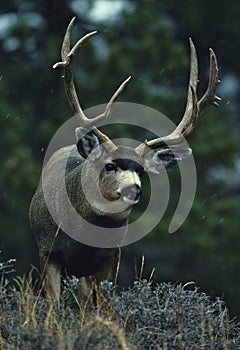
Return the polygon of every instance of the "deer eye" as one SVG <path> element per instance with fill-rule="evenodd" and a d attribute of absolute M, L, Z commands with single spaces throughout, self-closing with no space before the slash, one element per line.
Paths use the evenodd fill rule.
<path fill-rule="evenodd" d="M 116 171 L 117 170 L 117 166 L 113 163 L 107 163 L 105 166 L 105 170 L 108 171 Z"/>

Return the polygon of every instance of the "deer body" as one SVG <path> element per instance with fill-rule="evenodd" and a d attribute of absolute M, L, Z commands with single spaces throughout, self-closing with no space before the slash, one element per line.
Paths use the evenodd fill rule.
<path fill-rule="evenodd" d="M 59 299 L 60 287 L 60 275 L 65 272 L 70 275 L 74 275 L 78 277 L 92 276 L 96 276 L 96 282 L 103 280 L 115 281 L 119 257 L 119 248 L 101 248 L 89 246 L 78 242 L 61 230 L 54 221 L 50 214 L 45 201 L 42 185 L 42 179 L 40 179 L 39 185 L 37 190 L 33 197 L 30 208 L 30 222 L 39 248 L 39 252 L 41 269 L 44 273 L 45 288 L 49 294 Z M 119 198 L 119 187 L 122 186 L 122 189 L 132 189 L 134 197 L 129 199 L 129 205 L 125 211 L 114 213 L 105 212 L 100 206 L 93 207 L 86 199 L 82 189 L 81 176 L 84 159 L 79 153 L 75 144 L 61 149 L 52 155 L 45 167 L 45 180 L 47 183 L 49 195 L 56 206 L 56 210 L 62 215 L 69 216 L 65 209 L 65 204 L 58 199 L 59 184 L 56 180 L 60 165 L 71 148 L 71 155 L 68 159 L 66 171 L 66 186 L 71 202 L 81 217 L 91 223 L 107 228 L 126 226 L 132 206 L 137 202 L 140 197 L 141 187 L 140 173 L 144 169 L 137 163 L 132 160 L 124 163 L 124 170 L 116 164 L 119 162 L 110 163 L 109 154 L 103 155 L 99 161 L 93 159 L 89 166 L 89 170 L 94 174 L 99 162 L 103 168 L 107 164 L 115 164 L 116 170 L 103 170 L 101 187 L 104 195 L 109 201 Z M 112 159 L 118 159 L 120 152 L 123 156 L 123 151 L 137 160 L 140 161 L 136 153 L 130 148 L 119 149 L 111 153 Z M 85 300 L 91 287 L 86 288 L 86 284 L 91 284 L 92 277 L 84 280 L 84 290 L 80 291 Z M 75 227 L 81 233 L 82 227 Z M 131 190 L 127 195 L 132 196 Z M 91 188 L 91 181 L 89 185 Z"/>
<path fill-rule="evenodd" d="M 80 39 L 74 47 L 70 50 L 70 35 L 74 20 L 68 26 L 64 39 L 62 49 L 62 62 L 55 64 L 54 68 L 59 67 L 63 68 L 66 94 L 72 111 L 78 116 L 80 125 L 76 130 L 76 144 L 62 148 L 53 154 L 45 166 L 36 192 L 33 197 L 30 208 L 30 223 L 38 244 L 41 269 L 43 281 L 46 293 L 59 299 L 61 278 L 62 273 L 72 274 L 82 278 L 80 291 L 83 301 L 87 296 L 94 276 L 96 282 L 103 280 L 115 281 L 119 258 L 119 249 L 126 233 L 128 219 L 133 207 L 140 200 L 142 188 L 141 177 L 144 172 L 150 172 L 158 174 L 167 169 L 177 166 L 180 161 L 191 154 L 191 149 L 181 146 L 184 137 L 190 135 L 194 128 L 198 115 L 204 107 L 210 104 L 217 105 L 218 97 L 214 94 L 218 83 L 218 70 L 216 58 L 212 50 L 210 52 L 210 76 L 207 90 L 203 97 L 198 101 L 196 93 L 198 77 L 198 67 L 195 47 L 190 39 L 191 59 L 190 75 L 186 110 L 181 121 L 173 132 L 166 136 L 145 142 L 134 148 L 115 145 L 107 136 L 97 129 L 96 125 L 110 115 L 113 103 L 128 82 L 130 77 L 123 82 L 111 98 L 103 114 L 94 118 L 90 119 L 85 115 L 78 100 L 73 81 L 73 67 L 78 51 L 88 39 L 97 32 L 92 32 Z M 111 242 L 109 246 L 104 242 L 95 246 L 85 245 L 81 240 L 81 235 L 92 235 L 98 232 L 99 227 L 108 228 L 108 233 L 118 228 L 116 237 L 109 236 Z M 74 225 L 71 214 L 61 196 L 62 186 L 66 186 L 67 193 L 71 203 L 80 217 L 92 225 L 90 229 L 81 223 Z M 61 228 L 61 218 L 68 219 L 69 228 L 73 224 L 73 228 L 80 239 L 75 239 Z M 49 204 L 60 219 L 57 223 L 49 209 Z M 58 181 L 59 174 L 65 170 L 64 182 Z M 62 170 L 62 165 L 66 161 L 66 168 Z"/>

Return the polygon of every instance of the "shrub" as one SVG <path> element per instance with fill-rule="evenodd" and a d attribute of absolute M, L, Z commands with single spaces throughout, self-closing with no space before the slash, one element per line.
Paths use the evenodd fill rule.
<path fill-rule="evenodd" d="M 194 349 L 227 350 L 240 349 L 240 327 L 236 322 L 230 320 L 226 305 L 218 298 L 213 300 L 195 287 L 189 291 L 189 285 L 162 283 L 155 285 L 145 280 L 135 281 L 132 287 L 117 293 L 115 286 L 108 282 L 102 282 L 97 292 L 98 308 L 87 307 L 84 311 L 79 307 L 77 292 L 76 293 L 78 280 L 74 277 L 64 280 L 61 301 L 59 306 L 52 300 L 45 299 L 39 292 L 34 290 L 31 274 L 26 278 L 15 278 L 10 285 L 5 274 L 12 269 L 12 261 L 0 264 L 2 276 L 0 286 L 0 349 L 32 349 L 36 350 L 63 349 L 84 350 L 88 349 L 101 350 L 109 349 L 140 350 L 162 349 L 187 350 Z"/>

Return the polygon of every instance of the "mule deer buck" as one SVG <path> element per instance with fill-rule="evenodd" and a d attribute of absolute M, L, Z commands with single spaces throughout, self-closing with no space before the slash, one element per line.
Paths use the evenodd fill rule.
<path fill-rule="evenodd" d="M 76 130 L 76 143 L 70 146 L 64 147 L 54 153 L 43 169 L 45 185 L 45 191 L 51 200 L 52 205 L 60 215 L 68 216 L 65 206 L 58 197 L 58 177 L 61 165 L 68 158 L 65 173 L 65 182 L 69 197 L 76 210 L 82 218 L 94 225 L 107 228 L 126 227 L 132 207 L 140 200 L 142 188 L 141 177 L 144 172 L 150 172 L 158 174 L 167 169 L 177 166 L 180 161 L 191 154 L 191 149 L 181 146 L 182 140 L 191 134 L 195 126 L 199 113 L 207 106 L 211 104 L 217 106 L 220 98 L 215 95 L 215 91 L 218 84 L 218 67 L 214 52 L 210 48 L 210 75 L 207 89 L 202 98 L 198 101 L 196 92 L 198 80 L 198 64 L 195 48 L 190 38 L 190 52 L 191 56 L 190 71 L 186 109 L 180 122 L 175 129 L 168 135 L 150 140 L 146 140 L 135 148 L 117 145 L 106 135 L 96 127 L 99 123 L 109 117 L 114 102 L 129 81 L 130 77 L 125 80 L 113 95 L 107 105 L 104 113 L 94 118 L 88 118 L 80 104 L 75 89 L 73 78 L 73 69 L 76 57 L 80 49 L 96 32 L 91 32 L 79 40 L 71 50 L 70 45 L 71 30 L 74 22 L 74 17 L 68 27 L 64 38 L 61 53 L 62 61 L 55 64 L 53 68 L 62 67 L 67 98 L 73 113 L 78 116 L 80 126 Z M 30 208 L 30 223 L 37 240 L 44 287 L 47 294 L 59 300 L 61 276 L 64 271 L 71 275 L 75 275 L 81 278 L 80 294 L 84 301 L 87 296 L 92 285 L 93 276 L 97 283 L 102 280 L 115 281 L 119 257 L 120 240 L 114 247 L 106 248 L 86 245 L 71 237 L 55 222 L 50 213 L 46 201 L 42 180 L 43 174 L 33 197 Z M 88 185 L 91 191 L 98 182 L 102 198 L 112 205 L 119 201 L 125 205 L 123 211 L 109 212 L 97 197 L 90 203 L 85 197 L 81 180 L 84 165 L 89 181 Z M 91 232 L 83 232 L 81 225 L 74 228 L 79 235 L 84 234 L 91 235 Z M 94 174 L 98 177 L 98 181 L 92 182 Z"/>

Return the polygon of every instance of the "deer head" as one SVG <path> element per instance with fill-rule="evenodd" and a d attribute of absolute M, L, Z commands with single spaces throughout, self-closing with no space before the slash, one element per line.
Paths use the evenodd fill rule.
<path fill-rule="evenodd" d="M 120 85 L 107 104 L 104 112 L 94 118 L 89 119 L 84 112 L 78 99 L 74 84 L 73 71 L 76 57 L 81 47 L 93 36 L 98 32 L 94 31 L 89 33 L 80 39 L 71 50 L 70 43 L 70 37 L 75 18 L 73 18 L 68 27 L 63 42 L 61 53 L 62 61 L 54 64 L 53 68 L 62 67 L 66 93 L 69 104 L 74 114 L 78 116 L 80 126 L 76 129 L 77 147 L 78 151 L 83 158 L 88 160 L 93 163 L 92 172 L 94 167 L 100 167 L 100 188 L 103 195 L 107 200 L 113 201 L 121 198 L 124 202 L 132 205 L 138 202 L 141 192 L 141 175 L 144 171 L 158 174 L 162 171 L 175 167 L 180 162 L 191 154 L 191 148 L 181 147 L 183 140 L 189 136 L 193 131 L 200 113 L 206 106 L 211 105 L 217 106 L 220 99 L 215 93 L 218 83 L 218 67 L 216 57 L 212 49 L 210 49 L 210 75 L 207 90 L 199 101 L 197 97 L 198 65 L 196 51 L 192 41 L 190 38 L 190 51 L 191 55 L 190 70 L 190 74 L 186 107 L 184 114 L 180 122 L 174 130 L 168 135 L 150 140 L 146 140 L 136 148 L 133 148 L 115 145 L 112 140 L 98 129 L 97 125 L 110 116 L 114 102 L 131 78 L 130 76 Z M 109 183 L 111 183 L 111 190 L 109 190 Z"/>

